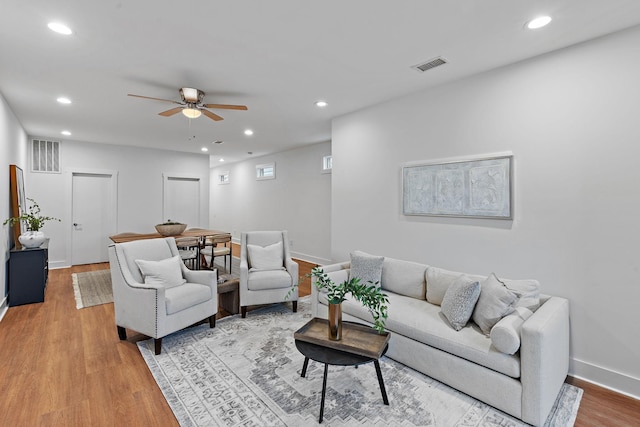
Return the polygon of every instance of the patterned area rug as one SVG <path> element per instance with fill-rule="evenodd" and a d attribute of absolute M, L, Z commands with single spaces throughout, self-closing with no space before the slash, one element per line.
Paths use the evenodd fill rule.
<path fill-rule="evenodd" d="M 306 378 L 300 378 L 304 358 L 295 347 L 292 333 L 311 319 L 309 297 L 300 299 L 298 313 L 291 313 L 290 304 L 278 304 L 250 312 L 244 320 L 236 315 L 219 320 L 214 330 L 204 324 L 164 337 L 161 355 L 154 356 L 152 340 L 138 342 L 139 349 L 180 424 L 184 426 L 301 426 L 318 425 L 323 373 L 323 365 L 310 361 Z M 526 426 L 522 422 L 384 356 L 380 363 L 389 399 L 389 407 L 383 404 L 373 364 L 362 365 L 358 368 L 329 366 L 323 426 Z M 556 427 L 573 425 L 582 393 L 580 389 L 565 383 L 546 425 Z"/>
<path fill-rule="evenodd" d="M 77 273 L 72 273 L 72 280 L 77 309 L 80 309 L 97 305 L 109 303 L 113 302 L 113 295 L 112 293 L 110 269 Z"/>

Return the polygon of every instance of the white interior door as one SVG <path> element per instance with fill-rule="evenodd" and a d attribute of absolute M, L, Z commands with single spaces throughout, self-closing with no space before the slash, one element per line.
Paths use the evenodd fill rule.
<path fill-rule="evenodd" d="M 108 262 L 108 252 L 107 248 L 110 241 L 108 237 L 116 230 L 115 218 L 113 211 L 115 196 L 112 192 L 112 175 L 81 173 L 73 173 L 72 180 L 72 217 L 73 221 L 72 234 L 72 264 L 74 265 L 104 262 Z"/>
<path fill-rule="evenodd" d="M 191 227 L 200 227 L 200 180 L 196 178 L 169 176 L 165 175 L 164 184 L 164 203 L 163 222 L 169 220 L 184 223 Z"/>

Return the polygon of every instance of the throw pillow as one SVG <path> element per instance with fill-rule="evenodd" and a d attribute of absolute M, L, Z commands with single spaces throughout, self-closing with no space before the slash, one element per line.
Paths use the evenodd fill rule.
<path fill-rule="evenodd" d="M 513 354 L 518 351 L 520 344 L 520 334 L 522 325 L 533 313 L 532 311 L 524 307 L 517 307 L 513 313 L 506 316 L 496 323 L 491 330 L 490 335 L 491 340 L 494 347 L 501 352 L 507 354 Z"/>
<path fill-rule="evenodd" d="M 455 330 L 458 331 L 465 327 L 469 320 L 473 312 L 477 301 L 481 293 L 481 288 L 478 281 L 474 281 L 462 273 L 446 291 L 441 306 L 441 311 Z"/>
<path fill-rule="evenodd" d="M 145 284 L 156 285 L 166 288 L 171 288 L 182 285 L 186 282 L 182 275 L 181 265 L 182 261 L 179 255 L 174 257 L 158 261 L 140 260 L 135 260 L 143 276 Z"/>
<path fill-rule="evenodd" d="M 480 328 L 485 335 L 489 335 L 492 327 L 502 318 L 514 311 L 514 306 L 519 297 L 515 293 L 506 288 L 505 284 L 498 279 L 496 275 L 492 272 L 481 284 L 481 292 L 472 316 L 473 320 Z"/>
<path fill-rule="evenodd" d="M 247 244 L 247 248 L 250 266 L 252 270 L 276 270 L 283 269 L 283 245 L 282 240 L 278 242 L 264 247 L 257 245 Z"/>
<path fill-rule="evenodd" d="M 538 281 L 534 280 L 514 280 L 504 279 L 505 286 L 516 294 L 519 298 L 515 306 L 518 307 L 524 307 L 534 312 L 540 305 L 540 286 Z"/>
<path fill-rule="evenodd" d="M 350 254 L 351 263 L 350 268 L 350 278 L 360 278 L 360 283 L 368 286 L 377 283 L 380 287 L 384 257 L 382 256 L 373 256 L 360 251 L 356 251 Z"/>
<path fill-rule="evenodd" d="M 449 286 L 463 273 L 451 271 L 436 267 L 429 266 L 426 271 L 425 275 L 426 283 L 426 298 L 429 303 L 437 305 L 441 305 L 444 296 Z"/>

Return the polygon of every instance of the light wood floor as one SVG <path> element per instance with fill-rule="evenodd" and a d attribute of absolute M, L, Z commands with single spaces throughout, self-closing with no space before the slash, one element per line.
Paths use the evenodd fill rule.
<path fill-rule="evenodd" d="M 11 307 L 0 324 L 0 426 L 178 426 L 175 418 L 137 349 L 136 342 L 147 337 L 129 331 L 128 341 L 119 341 L 114 322 L 113 303 L 76 310 L 71 280 L 71 273 L 108 268 L 108 264 L 94 264 L 50 271 L 45 303 Z M 638 426 L 640 418 L 640 402 L 581 381 L 569 379 L 585 390 L 576 426 Z M 301 262 L 300 275 L 307 273 L 312 265 Z M 309 293 L 308 282 L 300 290 L 301 296 Z"/>

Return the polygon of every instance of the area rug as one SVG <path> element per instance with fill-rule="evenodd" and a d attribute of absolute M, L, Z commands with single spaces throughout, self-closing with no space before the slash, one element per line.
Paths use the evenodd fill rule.
<path fill-rule="evenodd" d="M 250 312 L 244 320 L 236 315 L 219 320 L 213 330 L 204 324 L 164 337 L 161 355 L 155 355 L 152 340 L 138 342 L 139 349 L 180 424 L 184 426 L 301 426 L 318 425 L 323 373 L 323 365 L 310 361 L 305 379 L 300 377 L 304 358 L 295 347 L 293 333 L 311 318 L 309 296 L 299 300 L 298 313 L 292 313 L 290 304 L 278 304 Z M 390 404 L 383 404 L 373 364 L 362 365 L 358 368 L 333 366 L 329 368 L 323 426 L 510 426 L 517 427 L 527 425 L 514 418 L 384 356 L 380 363 Z M 580 389 L 565 383 L 546 425 L 556 427 L 573 426 L 582 393 Z"/>
<path fill-rule="evenodd" d="M 103 270 L 75 273 L 72 274 L 72 280 L 74 291 L 74 295 L 76 302 L 76 308 L 79 309 L 113 302 L 113 296 L 112 292 L 110 270 Z"/>

